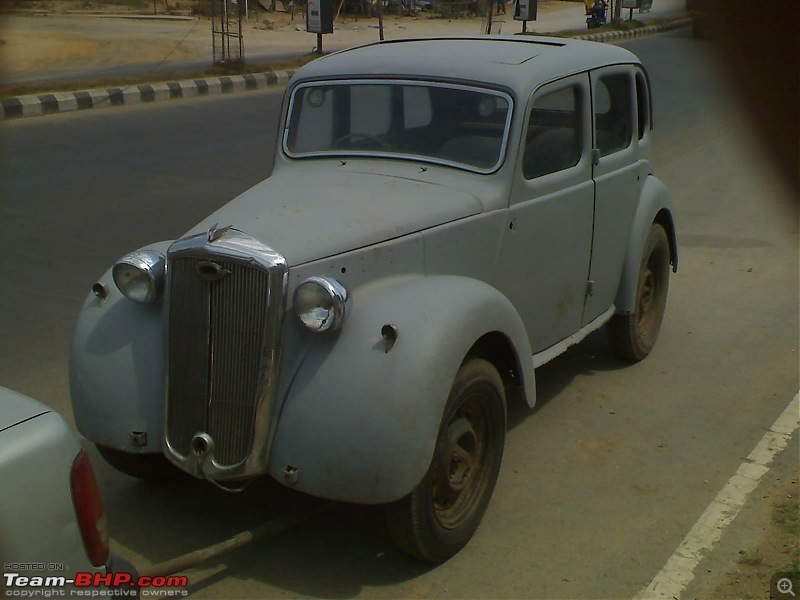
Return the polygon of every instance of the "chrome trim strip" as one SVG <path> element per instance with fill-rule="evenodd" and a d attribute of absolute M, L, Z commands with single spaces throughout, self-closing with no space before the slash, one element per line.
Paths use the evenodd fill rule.
<path fill-rule="evenodd" d="M 167 263 L 182 257 L 232 260 L 251 267 L 260 267 L 268 272 L 268 314 L 262 341 L 261 365 L 258 372 L 263 374 L 255 404 L 255 420 L 251 450 L 246 459 L 235 465 L 222 465 L 214 460 L 215 443 L 205 443 L 203 452 L 184 455 L 170 443 L 169 414 L 169 310 L 172 293 L 169 277 L 165 298 L 165 393 L 166 403 L 164 417 L 165 425 L 164 452 L 168 459 L 182 469 L 197 477 L 218 480 L 240 479 L 264 473 L 268 467 L 268 456 L 276 425 L 273 408 L 280 362 L 282 325 L 287 304 L 288 280 L 288 263 L 282 255 L 240 231 L 230 228 L 222 232 L 216 229 L 215 236 L 205 232 L 177 240 L 167 250 Z M 210 437 L 204 430 L 193 434 L 192 447 L 198 436 L 207 442 Z"/>

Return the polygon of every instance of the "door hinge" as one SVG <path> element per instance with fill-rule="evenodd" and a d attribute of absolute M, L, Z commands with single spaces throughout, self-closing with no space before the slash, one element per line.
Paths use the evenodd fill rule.
<path fill-rule="evenodd" d="M 600 159 L 600 149 L 596 148 L 592 148 L 592 155 L 593 165 L 599 165 Z"/>
<path fill-rule="evenodd" d="M 586 291 L 586 296 L 588 297 L 593 295 L 594 287 L 594 282 L 593 280 L 589 280 L 588 282 L 587 280 Z"/>

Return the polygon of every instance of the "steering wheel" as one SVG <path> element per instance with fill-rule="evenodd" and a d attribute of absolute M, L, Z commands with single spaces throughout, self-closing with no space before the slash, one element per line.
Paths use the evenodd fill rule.
<path fill-rule="evenodd" d="M 349 147 L 349 143 L 354 142 L 363 141 L 374 144 L 376 146 L 380 149 L 387 150 L 391 150 L 391 145 L 385 140 L 376 136 L 369 134 L 355 132 L 351 132 L 340 137 L 333 143 L 332 148 L 337 149 L 346 149 Z"/>

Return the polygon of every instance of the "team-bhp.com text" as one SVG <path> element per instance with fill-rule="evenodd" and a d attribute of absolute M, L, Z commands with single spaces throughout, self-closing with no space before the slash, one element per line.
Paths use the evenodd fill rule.
<path fill-rule="evenodd" d="M 164 597 L 185 596 L 189 593 L 184 589 L 188 584 L 188 578 L 184 576 L 159 576 L 153 577 L 143 576 L 135 577 L 125 572 L 103 574 L 99 573 L 79 572 L 72 579 L 61 576 L 27 576 L 16 573 L 3 573 L 6 597 L 18 597 L 22 598 L 75 596 L 88 597 L 132 597 L 141 596 Z M 64 587 L 72 584 L 73 589 L 65 590 Z"/>

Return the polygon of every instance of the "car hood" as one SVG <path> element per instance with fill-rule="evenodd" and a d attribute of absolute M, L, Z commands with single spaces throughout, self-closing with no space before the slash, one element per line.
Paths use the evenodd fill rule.
<path fill-rule="evenodd" d="M 375 244 L 479 213 L 484 209 L 481 201 L 473 195 L 436 184 L 397 177 L 364 173 L 315 172 L 292 172 L 273 176 L 242 194 L 198 224 L 189 234 L 205 231 L 217 223 L 219 227 L 231 226 L 255 238 L 284 256 L 290 267 Z"/>
<path fill-rule="evenodd" d="M 52 411 L 50 408 L 32 399 L 0 386 L 0 434 L 4 430 L 30 419 Z"/>

